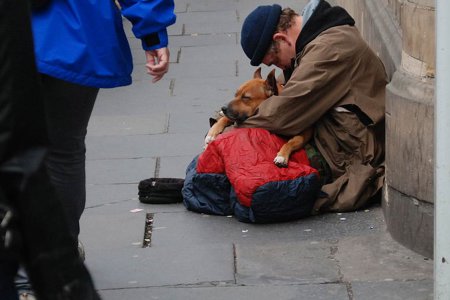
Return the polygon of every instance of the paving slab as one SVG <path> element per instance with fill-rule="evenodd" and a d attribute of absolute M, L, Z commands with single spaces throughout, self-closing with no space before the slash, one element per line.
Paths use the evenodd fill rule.
<path fill-rule="evenodd" d="M 197 132 L 199 136 L 205 136 L 210 127 L 209 121 L 209 117 L 213 117 L 215 114 L 212 108 L 208 111 L 200 108 L 190 106 L 181 110 L 174 112 L 170 114 L 170 126 L 167 130 L 171 133 L 177 133 L 177 134 Z M 189 113 L 194 118 L 187 122 L 185 118 L 185 113 Z M 199 146 L 199 152 L 201 149 Z"/>
<path fill-rule="evenodd" d="M 129 184 L 134 187 L 129 194 L 129 199 L 107 203 L 100 205 L 89 207 L 85 210 L 89 212 L 88 215 L 92 216 L 96 214 L 105 216 L 109 215 L 113 216 L 118 213 L 128 214 L 140 219 L 145 218 L 145 214 L 150 213 L 154 214 L 159 213 L 163 214 L 186 213 L 184 206 L 178 203 L 172 204 L 149 204 L 141 203 L 138 199 L 138 189 L 137 184 Z M 143 223 L 139 223 L 136 229 L 142 239 L 143 236 Z M 161 228 L 161 226 L 154 226 L 154 228 Z M 161 216 L 157 218 L 160 220 Z M 158 233 L 159 236 L 162 233 Z M 140 242 L 142 242 L 141 238 Z"/>
<path fill-rule="evenodd" d="M 137 193 L 138 191 L 136 183 L 124 184 L 97 184 L 89 183 L 86 187 L 86 191 L 88 202 L 86 205 L 86 209 L 101 206 L 123 202 L 128 201 L 133 201 L 137 200 Z"/>
<path fill-rule="evenodd" d="M 189 12 L 200 12 L 231 11 L 235 11 L 237 7 L 238 0 L 214 0 L 216 1 L 208 0 L 197 0 L 195 1 L 191 1 L 190 5 L 189 6 Z"/>
<path fill-rule="evenodd" d="M 190 63 L 205 64 L 209 65 L 211 69 L 215 69 L 222 68 L 226 64 L 235 64 L 236 60 L 240 58 L 244 59 L 245 55 L 237 42 L 233 44 L 221 45 L 212 45 L 206 46 L 198 45 L 195 47 L 182 47 L 181 52 L 179 63 Z M 205 76 L 203 79 L 207 80 L 209 77 Z M 249 62 L 247 60 L 246 64 Z"/>
<path fill-rule="evenodd" d="M 170 156 L 189 155 L 193 157 L 199 153 L 203 144 L 204 139 L 204 135 L 199 136 L 199 133 L 176 133 L 174 134 L 136 135 L 130 136 L 106 136 L 96 137 L 88 136 L 86 140 L 89 145 L 87 152 L 88 160 L 105 159 L 133 158 Z"/>
<path fill-rule="evenodd" d="M 340 239 L 337 245 L 337 252 L 334 256 L 341 266 L 341 271 L 345 281 L 375 281 L 422 280 L 429 279 L 433 272 L 433 262 L 420 255 L 413 252 L 397 243 L 386 233 L 368 236 L 363 236 L 356 238 L 352 237 Z"/>
<path fill-rule="evenodd" d="M 190 284 L 196 284 L 206 282 L 234 282 L 234 261 L 232 245 L 224 243 L 216 244 L 187 244 L 176 247 L 167 247 L 156 240 L 147 248 L 142 248 L 143 235 L 145 223 L 145 213 L 139 212 L 134 213 L 126 209 L 117 209 L 120 207 L 124 208 L 124 204 L 93 208 L 86 211 L 83 217 L 83 234 L 81 235 L 87 255 L 86 263 L 89 269 L 95 274 L 95 284 L 99 290 L 105 289 Z M 153 231 L 161 230 L 161 226 L 155 225 Z M 155 224 L 158 224 L 158 214 L 154 216 Z"/>
<path fill-rule="evenodd" d="M 222 286 L 218 285 L 214 287 L 177 287 L 173 288 L 167 287 L 159 287 L 136 289 L 106 290 L 100 291 L 101 296 L 105 299 L 112 300 L 135 299 L 133 300 L 150 300 L 154 299 L 163 300 L 171 300 L 175 299 L 192 300 L 204 299 L 215 300 L 231 300 L 229 299 L 242 300 L 256 299 L 261 300 L 294 300 L 303 299 L 326 300 L 334 300 L 347 299 L 345 286 L 334 284 L 327 284 L 325 285 L 280 286 Z"/>
<path fill-rule="evenodd" d="M 340 278 L 339 269 L 336 263 L 332 258 L 331 253 L 331 245 L 326 242 L 314 244 L 307 242 L 287 242 L 279 243 L 271 243 L 254 245 L 244 244 L 236 244 L 236 261 L 237 283 L 246 285 L 253 284 L 300 284 L 323 283 L 334 283 L 339 282 Z"/>
<path fill-rule="evenodd" d="M 236 63 L 231 61 L 229 64 L 225 64 L 219 68 L 211 68 L 211 65 L 203 64 L 199 64 L 194 62 L 190 63 L 179 64 L 175 64 L 170 67 L 170 72 L 174 72 L 178 74 L 182 74 L 182 77 L 193 78 L 202 78 L 207 77 L 211 78 L 222 77 L 231 77 L 236 76 Z M 174 77 L 176 78 L 180 76 Z"/>
<path fill-rule="evenodd" d="M 235 10 L 232 10 L 208 11 L 201 11 L 181 13 L 177 14 L 177 23 L 187 24 L 211 22 L 212 19 L 215 22 L 228 22 L 237 21 L 237 14 Z"/>
<path fill-rule="evenodd" d="M 175 8 L 174 10 L 177 15 L 180 13 L 187 12 L 188 6 L 188 4 L 189 6 L 191 1 L 189 0 L 176 0 L 175 2 L 174 0 Z"/>
<path fill-rule="evenodd" d="M 150 177 L 149 174 L 153 174 L 155 167 L 156 160 L 153 158 L 135 158 L 133 159 L 111 159 L 89 160 L 86 163 L 86 180 L 91 184 L 119 184 L 136 183 L 145 178 Z"/>
<path fill-rule="evenodd" d="M 360 282 L 352 283 L 352 288 L 354 299 L 375 300 L 433 300 L 433 280 L 425 280 L 423 281 L 403 281 L 381 282 Z"/>
<path fill-rule="evenodd" d="M 289 7 L 300 13 L 305 5 L 308 3 L 308 0 L 289 0 L 277 1 L 263 0 L 259 0 L 256 4 L 254 0 L 239 0 L 237 6 L 237 10 L 239 13 L 239 19 L 244 20 L 258 5 L 271 5 L 277 3 L 283 8 Z"/>
<path fill-rule="evenodd" d="M 196 34 L 192 33 L 194 34 L 179 36 L 171 36 L 171 45 L 177 47 L 194 47 L 212 45 L 233 45 L 237 43 L 237 35 L 234 33 L 225 33 L 203 34 Z"/>
<path fill-rule="evenodd" d="M 241 31 L 242 26 L 242 22 L 236 20 L 231 22 L 216 22 L 212 23 L 208 22 L 202 23 L 196 23 L 186 24 L 184 27 L 185 34 L 191 35 L 194 34 L 210 34 L 225 33 L 232 34 L 230 33 L 236 34 Z"/>
<path fill-rule="evenodd" d="M 142 248 L 129 246 L 120 249 L 114 248 L 108 248 L 95 250 L 87 248 L 90 258 L 86 260 L 88 268 L 97 274 L 95 282 L 97 289 L 130 288 L 135 288 L 152 286 L 181 285 L 190 285 L 208 282 L 234 282 L 233 265 L 233 257 L 231 245 L 214 245 L 208 246 L 198 245 L 196 246 L 186 246 L 181 249 L 152 247 L 148 248 Z M 134 243 L 129 240 L 130 244 Z"/>
<path fill-rule="evenodd" d="M 184 156 L 162 157 L 159 158 L 159 167 L 157 173 L 157 177 L 162 178 L 185 178 L 186 172 L 187 167 L 194 157 L 190 155 L 182 155 Z M 200 147 L 199 152 L 200 154 Z"/>
<path fill-rule="evenodd" d="M 173 96 L 180 99 L 184 99 L 183 101 L 192 105 L 210 107 L 210 103 L 213 103 L 215 107 L 220 104 L 223 104 L 233 99 L 235 93 L 237 89 L 242 82 L 235 76 L 223 78 L 214 77 L 202 78 L 193 78 L 183 77 L 175 79 L 173 91 Z M 192 119 L 189 115 L 184 119 Z"/>
<path fill-rule="evenodd" d="M 335 216 L 331 215 L 312 217 L 292 222 L 272 224 L 253 224 L 243 223 L 231 216 L 214 216 L 187 211 L 180 203 L 183 210 L 177 213 L 170 213 L 158 215 L 157 226 L 161 226 L 166 228 L 164 232 L 154 236 L 167 244 L 173 243 L 174 248 L 178 242 L 182 244 L 189 243 L 197 244 L 210 243 L 220 243 L 224 241 L 235 244 L 258 245 L 266 245 L 295 242 L 306 242 L 311 245 L 317 245 L 321 247 L 324 243 L 335 245 L 339 242 L 338 238 L 366 236 L 371 237 L 381 233 L 385 234 L 384 229 L 371 229 L 367 226 L 350 225 L 354 222 L 341 223 L 335 220 Z M 361 216 L 365 219 L 372 218 L 377 214 L 382 213 L 379 209 L 376 213 Z M 144 206 L 147 212 L 152 212 L 153 205 Z M 373 220 L 367 223 L 374 224 Z M 359 222 L 355 218 L 355 223 Z M 362 224 L 363 220 L 358 223 Z"/>
<path fill-rule="evenodd" d="M 140 113 L 136 109 L 140 108 L 143 112 L 154 111 L 159 108 L 162 108 L 157 112 L 162 112 L 165 107 L 162 107 L 157 104 L 165 104 L 170 97 L 170 87 L 171 83 L 170 79 L 161 80 L 157 85 L 152 85 L 148 78 L 146 81 L 136 82 L 129 86 L 113 89 L 104 89 L 100 90 L 96 103 L 94 107 L 93 115 L 108 115 L 121 114 L 121 111 L 130 109 L 130 105 L 134 109 L 133 112 Z M 143 67 L 141 72 L 145 71 Z"/>
<path fill-rule="evenodd" d="M 107 136 L 111 135 L 115 136 L 157 134 L 166 132 L 168 127 L 168 114 L 160 113 L 152 113 L 154 114 L 136 115 L 128 115 L 92 116 L 90 120 L 88 130 L 90 136 Z"/>

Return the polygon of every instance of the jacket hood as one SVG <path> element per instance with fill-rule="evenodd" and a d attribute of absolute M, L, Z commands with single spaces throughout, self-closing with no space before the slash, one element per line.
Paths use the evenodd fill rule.
<path fill-rule="evenodd" d="M 298 56 L 307 44 L 313 40 L 324 31 L 332 27 L 346 25 L 354 26 L 355 22 L 354 20 L 345 9 L 339 6 L 331 6 L 326 0 L 321 0 L 316 8 L 305 24 L 304 24 L 296 43 L 296 52 Z M 285 71 L 284 74 L 287 81 L 290 77 L 295 67 L 295 59 L 293 59 L 291 68 Z"/>

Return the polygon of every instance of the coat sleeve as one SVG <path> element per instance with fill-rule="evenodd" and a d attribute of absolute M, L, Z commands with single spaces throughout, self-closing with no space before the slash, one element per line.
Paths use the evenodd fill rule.
<path fill-rule="evenodd" d="M 262 103 L 259 107 L 257 114 L 251 117 L 244 122 L 243 127 L 261 127 L 279 135 L 291 136 L 299 134 L 319 120 L 328 110 L 336 105 L 350 90 L 349 57 L 344 54 L 342 50 L 323 42 L 321 43 L 311 43 L 305 48 L 298 66 L 293 73 L 280 95 L 271 97 Z"/>
<path fill-rule="evenodd" d="M 140 0 L 118 0 L 122 8 L 122 15 L 128 19 L 133 25 L 132 31 L 136 37 L 142 40 L 142 45 L 144 50 L 152 50 L 162 48 L 168 46 L 168 40 L 167 27 L 175 23 L 176 19 L 176 16 L 174 12 L 174 0 L 154 0 L 150 1 Z"/>

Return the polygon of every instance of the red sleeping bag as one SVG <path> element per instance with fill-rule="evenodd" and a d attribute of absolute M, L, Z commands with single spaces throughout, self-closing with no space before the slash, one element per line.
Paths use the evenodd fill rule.
<path fill-rule="evenodd" d="M 237 128 L 220 135 L 216 140 L 209 144 L 206 150 L 199 156 L 197 166 L 197 173 L 215 173 L 226 174 L 237 195 L 238 200 L 243 206 L 250 207 L 252 202 L 252 198 L 256 189 L 270 182 L 280 182 L 292 180 L 312 174 L 318 175 L 317 170 L 311 167 L 305 150 L 302 149 L 293 153 L 290 158 L 287 168 L 281 168 L 276 166 L 273 161 L 279 150 L 286 142 L 284 139 L 263 129 L 255 128 Z"/>

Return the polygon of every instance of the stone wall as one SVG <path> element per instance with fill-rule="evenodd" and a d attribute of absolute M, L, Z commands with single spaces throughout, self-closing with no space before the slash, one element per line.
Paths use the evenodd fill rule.
<path fill-rule="evenodd" d="M 435 54 L 434 0 L 335 0 L 336 4 L 343 6 L 353 15 L 363 36 L 382 59 L 391 81 L 387 87 L 386 112 L 386 181 L 384 190 L 383 205 L 388 230 L 395 239 L 409 248 L 431 258 L 433 254 L 433 144 Z"/>

